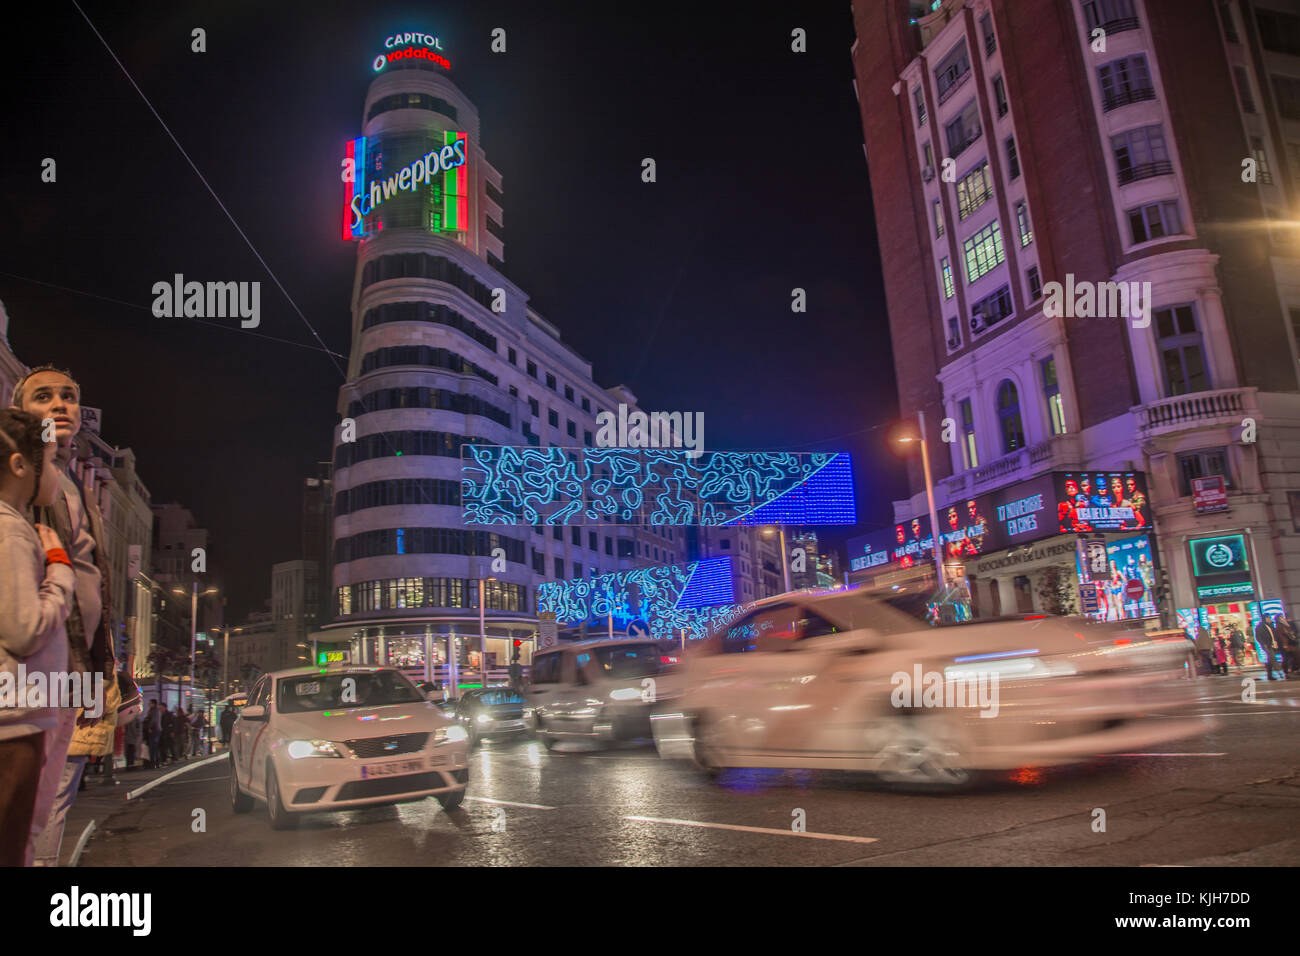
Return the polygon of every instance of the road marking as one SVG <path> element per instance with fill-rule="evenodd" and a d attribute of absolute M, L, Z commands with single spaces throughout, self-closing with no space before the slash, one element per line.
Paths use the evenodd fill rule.
<path fill-rule="evenodd" d="M 469 801 L 480 802 L 497 805 L 510 806 L 543 810 L 556 810 L 556 807 L 546 806 L 528 803 L 516 802 L 487 798 L 475 797 L 466 797 L 465 799 Z"/>
<path fill-rule="evenodd" d="M 859 843 L 871 843 L 878 842 L 878 838 L 863 837 L 846 835 L 796 831 L 785 829 L 756 827 L 675 819 L 638 816 L 623 816 L 626 820 L 642 822 L 659 823 L 691 827 L 717 829 L 830 840 Z"/>
<path fill-rule="evenodd" d="M 210 764 L 220 760 L 230 760 L 229 755 L 223 752 L 212 756 L 193 764 L 182 767 L 168 773 L 156 779 L 133 791 L 128 792 L 125 799 L 129 800 L 142 795 L 154 787 L 175 777 L 202 766 Z"/>
<path fill-rule="evenodd" d="M 77 867 L 79 859 L 96 825 L 94 820 L 92 819 L 83 832 L 77 843 L 69 864 L 70 867 Z"/>

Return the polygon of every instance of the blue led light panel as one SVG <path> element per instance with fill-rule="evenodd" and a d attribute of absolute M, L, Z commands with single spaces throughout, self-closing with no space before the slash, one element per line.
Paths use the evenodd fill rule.
<path fill-rule="evenodd" d="M 462 482 L 463 519 L 466 524 L 549 525 L 617 524 L 722 526 L 778 523 L 803 526 L 857 523 L 850 459 L 848 453 L 742 452 L 704 452 L 695 457 L 686 450 L 609 448 L 603 449 L 467 445 L 463 447 Z"/>

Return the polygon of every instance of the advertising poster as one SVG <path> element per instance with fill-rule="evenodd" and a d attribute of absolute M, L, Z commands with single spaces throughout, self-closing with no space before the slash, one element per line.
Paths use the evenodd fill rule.
<path fill-rule="evenodd" d="M 1151 524 L 1144 475 L 1132 472 L 1081 472 L 1077 473 L 1056 473 L 1057 512 L 1059 531 L 1063 533 L 1109 532 L 1147 529 Z"/>
<path fill-rule="evenodd" d="M 1155 572 L 1148 535 L 1140 535 L 1106 542 L 1106 567 L 1098 574 L 1086 559 L 1081 558 L 1078 567 L 1081 593 L 1089 588 L 1096 596 L 1097 612 L 1088 615 L 1102 621 L 1134 620 L 1157 616 L 1158 612 L 1154 600 Z"/>

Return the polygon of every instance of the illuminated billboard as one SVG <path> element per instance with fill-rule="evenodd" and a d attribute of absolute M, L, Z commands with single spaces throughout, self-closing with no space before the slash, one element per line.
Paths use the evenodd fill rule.
<path fill-rule="evenodd" d="M 418 227 L 436 233 L 466 232 L 469 228 L 468 195 L 468 135 L 460 130 L 429 134 L 394 134 L 377 137 L 360 137 L 350 141 L 345 148 L 345 168 L 352 171 L 351 181 L 345 180 L 343 239 L 362 239 L 387 227 Z"/>
<path fill-rule="evenodd" d="M 621 524 L 713 526 L 779 524 L 798 525 L 854 524 L 857 518 L 848 453 L 693 452 L 675 449 L 621 448 L 546 448 L 465 444 L 462 450 L 462 489 L 463 519 L 466 524 L 544 525 Z"/>
<path fill-rule="evenodd" d="M 623 631 L 644 629 L 654 639 L 680 639 L 684 630 L 688 639 L 704 639 L 711 627 L 731 620 L 752 605 L 734 605 L 731 558 L 721 557 L 677 565 L 646 567 L 583 578 L 540 584 L 537 589 L 538 613 L 553 613 L 559 623 L 572 626 L 586 622 L 596 634 L 604 633 L 611 615 L 616 628 Z"/>
<path fill-rule="evenodd" d="M 1144 475 L 1133 472 L 1070 472 L 1057 474 L 1056 486 L 1059 531 L 1072 533 L 1138 530 L 1149 528 L 1151 524 Z"/>
<path fill-rule="evenodd" d="M 433 64 L 445 69 L 451 69 L 451 64 L 444 54 L 440 37 L 425 33 L 404 32 L 387 37 L 384 42 L 385 52 L 379 54 L 372 60 L 372 69 L 376 74 L 392 66 L 403 65 L 412 61 Z"/>

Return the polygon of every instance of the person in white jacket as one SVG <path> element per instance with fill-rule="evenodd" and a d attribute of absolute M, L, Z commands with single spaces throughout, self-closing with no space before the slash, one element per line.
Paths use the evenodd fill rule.
<path fill-rule="evenodd" d="M 33 415 L 12 409 L 0 409 L 0 866 L 17 866 L 30 862 L 28 837 L 42 769 L 45 735 L 56 727 L 56 702 L 49 699 L 52 677 L 67 670 L 68 647 L 65 624 L 75 586 L 75 576 L 68 556 L 56 534 L 47 526 L 29 524 L 24 513 L 31 505 L 50 506 L 58 490 L 58 471 L 55 461 L 56 442 L 42 442 L 42 422 Z"/>

